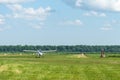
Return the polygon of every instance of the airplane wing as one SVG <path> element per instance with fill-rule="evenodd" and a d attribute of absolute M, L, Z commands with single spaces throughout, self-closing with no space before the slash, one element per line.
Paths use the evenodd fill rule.
<path fill-rule="evenodd" d="M 36 52 L 38 51 L 32 50 L 22 50 L 25 52 Z"/>
<path fill-rule="evenodd" d="M 50 52 L 54 52 L 58 50 L 47 50 L 43 51 L 39 50 L 22 50 L 25 52 L 39 52 L 37 51 L 44 53 Z"/>
<path fill-rule="evenodd" d="M 58 50 L 47 50 L 45 51 L 41 51 L 44 53 L 50 52 L 54 52 Z"/>

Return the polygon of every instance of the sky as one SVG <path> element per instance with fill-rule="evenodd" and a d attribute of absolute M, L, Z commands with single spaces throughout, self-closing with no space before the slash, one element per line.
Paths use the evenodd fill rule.
<path fill-rule="evenodd" d="M 120 45 L 120 0 L 0 0 L 0 45 Z"/>

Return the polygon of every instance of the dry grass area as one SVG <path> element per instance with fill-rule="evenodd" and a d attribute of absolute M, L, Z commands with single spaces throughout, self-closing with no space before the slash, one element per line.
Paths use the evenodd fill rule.
<path fill-rule="evenodd" d="M 74 58 L 88 58 L 85 54 L 81 53 L 82 54 L 76 54 L 70 55 L 67 57 Z"/>
<path fill-rule="evenodd" d="M 5 65 L 1 65 L 0 68 L 0 73 L 5 72 L 12 72 L 16 74 L 21 74 L 22 72 L 19 68 L 19 66 L 22 66 L 19 64 L 3 64 Z"/>
<path fill-rule="evenodd" d="M 8 66 L 7 65 L 3 65 L 1 66 L 0 67 L 0 72 L 7 71 L 8 70 Z"/>

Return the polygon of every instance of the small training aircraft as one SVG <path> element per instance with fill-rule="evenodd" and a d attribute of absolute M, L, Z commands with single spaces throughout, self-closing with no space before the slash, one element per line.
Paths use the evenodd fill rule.
<path fill-rule="evenodd" d="M 48 50 L 44 51 L 40 50 L 22 50 L 25 52 L 31 52 L 36 53 L 36 57 L 44 56 L 43 55 L 43 54 L 49 52 L 54 52 L 58 50 Z"/>

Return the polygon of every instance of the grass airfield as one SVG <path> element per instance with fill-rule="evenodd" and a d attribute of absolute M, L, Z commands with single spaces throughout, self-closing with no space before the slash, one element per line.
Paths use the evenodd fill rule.
<path fill-rule="evenodd" d="M 120 55 L 117 54 L 117 56 L 112 55 L 112 56 L 104 58 L 100 58 L 99 56 L 101 55 L 97 54 L 86 54 L 86 57 L 81 57 L 80 54 L 58 54 L 60 53 L 54 54 L 46 54 L 40 58 L 35 58 L 35 55 L 31 54 L 27 54 L 17 53 L 13 54 L 7 53 L 8 54 L 2 53 L 0 55 L 0 80 L 120 80 Z"/>

